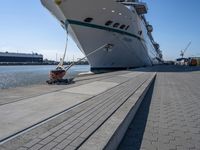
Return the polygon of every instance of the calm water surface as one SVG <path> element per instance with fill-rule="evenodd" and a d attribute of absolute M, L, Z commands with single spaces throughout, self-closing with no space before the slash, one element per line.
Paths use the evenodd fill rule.
<path fill-rule="evenodd" d="M 26 86 L 34 84 L 45 84 L 48 79 L 48 75 L 50 70 L 53 69 L 55 69 L 56 66 L 51 66 L 53 65 L 48 66 L 44 65 L 45 66 L 0 66 L 0 89 L 3 89 L 13 87 L 22 86 Z M 90 70 L 90 66 L 88 65 L 78 65 L 73 67 L 69 70 L 70 76 L 75 76 L 80 73 L 83 72 L 87 72 Z"/>

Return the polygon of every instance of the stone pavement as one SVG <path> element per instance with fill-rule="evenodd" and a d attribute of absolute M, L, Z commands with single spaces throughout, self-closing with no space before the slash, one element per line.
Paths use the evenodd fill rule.
<path fill-rule="evenodd" d="M 200 68 L 191 67 L 169 66 L 162 66 L 160 67 L 155 67 L 151 70 L 158 72 L 154 87 L 152 87 L 143 101 L 134 119 L 128 129 L 125 136 L 118 149 L 121 150 L 184 150 L 200 150 Z"/>
<path fill-rule="evenodd" d="M 34 88 L 23 95 L 17 95 L 17 91 L 13 96 L 8 97 L 8 102 L 2 101 L 0 108 L 4 108 L 7 112 L 26 106 L 28 102 L 32 111 L 40 117 L 38 114 L 44 115 L 48 111 L 53 114 L 57 112 L 61 111 L 61 113 L 48 120 L 10 138 L 0 145 L 0 150 L 46 150 L 50 149 L 54 150 L 75 149 L 98 149 L 111 149 L 115 146 L 108 147 L 104 144 L 112 142 L 108 137 L 116 135 L 116 132 L 109 133 L 123 127 L 124 122 L 118 119 L 127 113 L 130 117 L 130 112 L 121 111 L 138 103 L 133 97 L 141 97 L 136 93 L 155 75 L 154 72 L 158 72 L 155 82 L 147 93 L 139 108 L 122 141 L 118 148 L 121 150 L 175 150 L 200 150 L 200 68 L 196 67 L 172 66 L 155 66 L 155 67 L 135 69 L 133 72 L 129 71 L 122 71 L 92 76 L 88 78 L 84 77 L 75 84 L 66 87 L 50 88 L 50 93 L 45 89 L 43 94 L 40 89 Z M 49 94 L 54 96 L 55 92 L 60 95 L 59 99 L 53 98 L 48 98 Z M 32 109 L 31 104 L 39 100 L 46 102 L 40 106 L 38 101 Z M 6 120 L 3 109 L 0 109 L 2 112 L 0 116 L 4 118 L 0 123 Z M 0 93 L 1 96 L 7 97 L 11 91 L 4 93 Z M 70 104 L 75 106 L 63 111 L 62 110 Z M 120 140 L 119 136 L 113 140 L 116 141 L 116 148 Z M 32 115 L 27 117 L 25 112 L 19 115 L 25 114 L 24 119 L 30 118 L 30 122 Z M 34 108 L 38 102 L 40 110 Z M 1 128 L 1 130 L 6 129 L 6 123 Z M 13 117 L 8 117 L 8 125 L 10 125 L 10 119 Z M 65 101 L 62 97 L 68 96 Z M 61 99 L 62 103 L 56 103 Z M 29 110 L 23 109 L 21 111 L 31 111 Z M 71 95 L 78 95 L 78 97 L 74 97 Z M 129 122 L 124 130 L 127 129 Z M 130 122 L 133 119 L 129 117 Z M 21 121 L 14 120 L 18 123 Z M 5 108 L 9 107 L 9 111 Z M 119 123 L 116 125 L 116 120 Z M 55 111 L 53 113 L 49 110 Z"/>
<path fill-rule="evenodd" d="M 127 71 L 122 71 L 120 72 L 114 72 L 102 74 L 97 74 L 93 75 L 76 77 L 75 80 L 76 83 L 75 84 L 65 85 L 56 85 L 50 86 L 46 84 L 36 85 L 34 85 L 26 87 L 21 87 L 6 89 L 1 89 L 0 92 L 0 106 L 3 105 L 7 104 L 12 103 L 30 98 L 46 94 L 58 91 L 64 89 L 74 87 L 76 86 L 85 84 L 96 81 L 99 81 L 103 79 L 108 79 L 116 75 L 125 74 L 129 72 Z"/>
<path fill-rule="evenodd" d="M 118 85 L 125 81 L 130 79 L 122 76 L 120 76 L 131 72 L 125 71 L 120 72 L 115 72 L 104 74 L 99 74 L 85 77 L 77 78 L 75 84 L 56 86 L 41 85 L 28 87 L 23 87 L 8 89 L 8 91 L 4 90 L 0 93 L 1 97 L 0 98 L 1 103 L 0 108 L 0 141 L 8 137 L 13 134 L 20 132 L 20 131 L 40 122 L 54 115 L 77 105 L 85 101 L 90 98 Z M 4 97 L 7 101 L 5 103 Z"/>
<path fill-rule="evenodd" d="M 55 149 L 76 149 L 111 116 L 119 108 L 128 100 L 130 96 L 142 86 L 150 79 L 152 80 L 155 75 L 154 73 L 150 73 L 126 71 L 116 72 L 105 74 L 97 80 L 91 80 L 86 83 L 80 84 L 75 84 L 65 89 L 62 88 L 51 93 L 45 93 L 31 97 L 23 98 L 23 99 L 4 104 L 0 106 L 2 125 L 0 130 L 3 136 L 12 135 L 11 131 L 13 132 L 22 130 L 21 134 L 20 132 L 4 141 L 3 140 L 0 149 L 11 149 L 15 150 L 19 148 L 23 150 L 28 149 L 40 150 Z M 54 117 L 49 120 L 45 120 L 45 116 L 46 118 L 58 112 L 62 113 Z M 34 126 L 23 131 L 24 128 L 32 125 L 33 123 Z M 34 124 L 44 119 L 44 123 Z M 64 110 L 69 107 L 72 107 L 66 110 Z"/>
<path fill-rule="evenodd" d="M 91 101 L 86 108 L 80 107 L 79 112 L 62 123 L 54 128 L 53 128 L 46 133 L 38 137 L 19 148 L 19 150 L 23 150 L 32 149 L 37 150 L 41 149 L 42 150 L 55 149 L 59 150 L 66 149 L 71 149 L 69 150 L 77 149 L 98 127 L 102 125 L 102 123 L 106 121 L 106 119 L 110 117 L 130 96 L 133 92 L 149 78 L 149 74 L 145 74 L 138 77 L 130 79 L 122 84 L 110 90 L 91 99 Z"/>

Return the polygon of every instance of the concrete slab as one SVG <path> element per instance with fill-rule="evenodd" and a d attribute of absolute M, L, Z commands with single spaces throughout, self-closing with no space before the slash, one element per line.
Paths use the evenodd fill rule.
<path fill-rule="evenodd" d="M 120 76 L 129 78 L 133 78 L 144 73 L 145 72 L 130 72 L 130 73 L 119 75 Z"/>
<path fill-rule="evenodd" d="M 51 116 L 55 114 L 73 106 L 91 97 L 90 95 L 78 94 L 63 92 L 56 92 L 52 93 L 36 97 L 27 99 L 12 103 L 0 106 L 0 135 L 0 139 L 2 139 L 12 134 L 22 130 Z"/>
<path fill-rule="evenodd" d="M 109 82 L 95 81 L 97 82 L 94 82 L 83 85 L 68 89 L 62 91 L 64 92 L 68 92 L 82 94 L 92 95 L 96 95 L 101 93 L 109 89 L 118 85 L 119 85 L 119 83 Z"/>
<path fill-rule="evenodd" d="M 33 85 L 26 87 L 21 87 L 6 89 L 0 89 L 0 105 L 2 105 L 10 103 L 15 102 L 22 99 L 40 95 L 56 91 L 66 88 L 67 87 L 63 85 L 59 86 L 55 85 L 56 86 L 50 86 L 45 84 L 43 85 Z"/>
<path fill-rule="evenodd" d="M 25 87 L 19 87 L 7 89 L 0 89 L 0 105 L 2 105 L 14 102 L 25 99 L 29 98 L 34 97 L 45 94 L 58 91 L 63 89 L 70 88 L 81 85 L 89 83 L 96 81 L 99 81 L 103 79 L 107 79 L 117 75 L 123 74 L 128 72 L 126 71 L 117 71 L 119 72 L 114 72 L 102 74 L 98 74 L 86 76 L 79 77 L 75 78 L 75 84 L 65 85 L 49 85 L 45 84 L 39 85 L 33 85 Z"/>
<path fill-rule="evenodd" d="M 110 78 L 102 80 L 105 82 L 111 82 L 118 83 L 122 83 L 130 79 L 130 78 L 125 77 L 121 76 L 117 76 Z"/>

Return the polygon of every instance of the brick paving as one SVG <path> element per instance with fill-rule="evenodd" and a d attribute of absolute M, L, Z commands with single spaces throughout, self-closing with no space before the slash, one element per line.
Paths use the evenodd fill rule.
<path fill-rule="evenodd" d="M 200 150 L 200 68 L 179 67 L 165 66 L 163 67 L 155 67 L 153 71 L 158 71 L 157 77 L 156 79 L 154 88 L 150 91 L 148 93 L 137 113 L 128 130 L 125 136 L 118 149 L 121 150 L 183 150 Z"/>
<path fill-rule="evenodd" d="M 136 78 L 126 78 L 129 80 L 124 81 L 119 75 L 119 80 L 122 80 L 120 85 L 113 88 L 103 93 L 92 98 L 85 107 L 80 106 L 75 109 L 75 114 L 65 121 L 47 132 L 41 135 L 22 146 L 18 149 L 31 150 L 49 150 L 47 149 L 58 150 L 69 149 L 71 150 L 76 149 L 94 132 L 125 102 L 130 96 L 135 91 L 145 82 L 147 81 L 152 74 L 150 73 L 140 74 L 134 73 L 139 76 Z M 117 78 L 114 79 L 117 80 Z"/>
<path fill-rule="evenodd" d="M 158 67 L 138 69 L 139 72 L 158 72 L 154 85 L 150 88 L 137 113 L 125 135 L 123 140 L 119 146 L 118 150 L 189 150 L 200 150 L 200 72 L 200 68 L 171 66 L 163 66 Z M 131 95 L 151 76 L 151 73 L 141 73 L 137 74 L 136 71 L 131 73 L 126 72 L 116 73 L 117 76 L 112 76 L 112 72 L 109 79 L 106 75 L 99 78 L 90 79 L 87 81 L 99 80 L 109 82 L 114 82 L 119 83 L 119 85 L 104 92 L 92 98 L 85 103 L 72 109 L 68 113 L 66 119 L 46 132 L 46 131 L 18 148 L 20 150 L 60 150 L 71 149 L 69 150 L 77 149 L 120 107 L 124 104 Z M 83 84 L 87 82 L 84 79 Z"/>

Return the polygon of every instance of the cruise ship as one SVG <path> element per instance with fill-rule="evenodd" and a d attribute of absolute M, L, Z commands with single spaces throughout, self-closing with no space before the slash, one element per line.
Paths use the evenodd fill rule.
<path fill-rule="evenodd" d="M 114 70 L 131 68 L 147 66 L 158 64 L 162 62 L 162 53 L 160 49 L 159 44 L 155 42 L 152 35 L 153 29 L 152 25 L 146 20 L 145 15 L 148 11 L 147 4 L 143 2 L 136 0 L 41 0 L 42 3 L 51 13 L 59 22 L 64 29 L 68 32 L 84 55 L 86 56 L 91 66 L 91 71 L 106 70 Z M 102 50 L 94 51 L 99 48 Z M 102 47 L 103 45 L 108 45 L 104 47 Z"/>

